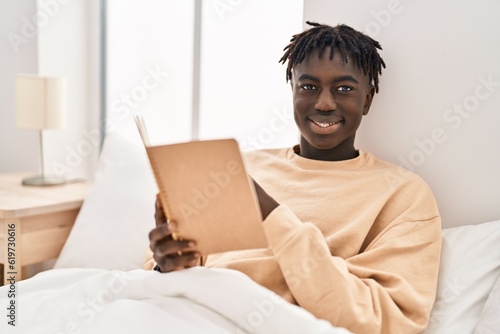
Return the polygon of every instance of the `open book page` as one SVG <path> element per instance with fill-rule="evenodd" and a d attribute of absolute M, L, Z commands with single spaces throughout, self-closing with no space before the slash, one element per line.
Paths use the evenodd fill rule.
<path fill-rule="evenodd" d="M 191 239 L 197 241 L 197 248 L 204 255 L 226 251 L 253 248 L 264 248 L 268 245 L 261 225 L 262 219 L 253 183 L 246 171 L 237 142 L 233 139 L 221 139 L 219 140 L 195 141 L 177 144 L 154 146 L 145 146 L 160 192 L 160 198 L 169 221 L 176 221 L 178 228 L 177 238 Z M 143 139 L 148 138 L 143 121 L 138 128 Z"/>

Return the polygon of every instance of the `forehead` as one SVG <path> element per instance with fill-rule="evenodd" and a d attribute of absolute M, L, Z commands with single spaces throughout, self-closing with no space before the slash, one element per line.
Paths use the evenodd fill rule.
<path fill-rule="evenodd" d="M 360 82 L 364 81 L 368 82 L 368 76 L 364 74 L 362 69 L 358 67 L 355 61 L 349 53 L 347 56 L 347 62 L 343 59 L 341 51 L 338 48 L 334 49 L 334 55 L 332 59 L 330 59 L 330 48 L 325 48 L 320 56 L 319 49 L 313 49 L 306 58 L 292 69 L 294 77 L 298 78 L 301 74 L 320 75 L 352 75 Z"/>

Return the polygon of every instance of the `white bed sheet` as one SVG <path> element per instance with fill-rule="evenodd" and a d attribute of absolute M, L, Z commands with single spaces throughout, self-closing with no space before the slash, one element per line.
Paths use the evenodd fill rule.
<path fill-rule="evenodd" d="M 234 270 L 197 268 L 166 274 L 144 270 L 122 271 L 99 269 L 56 269 L 44 272 L 28 280 L 16 284 L 16 327 L 11 327 L 5 319 L 0 324 L 0 333 L 6 333 L 184 333 L 321 333 L 346 334 L 347 330 L 333 327 L 327 322 L 316 318 L 305 310 L 287 302 L 274 293 L 260 286 L 241 273 Z M 7 296 L 8 286 L 0 287 L 0 308 L 5 310 L 10 301 Z"/>

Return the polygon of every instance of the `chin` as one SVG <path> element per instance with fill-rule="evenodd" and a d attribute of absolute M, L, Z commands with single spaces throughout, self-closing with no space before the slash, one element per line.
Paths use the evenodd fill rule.
<path fill-rule="evenodd" d="M 336 148 L 340 144 L 329 141 L 327 142 L 319 141 L 308 141 L 309 145 L 310 145 L 316 149 L 321 150 L 332 150 Z"/>

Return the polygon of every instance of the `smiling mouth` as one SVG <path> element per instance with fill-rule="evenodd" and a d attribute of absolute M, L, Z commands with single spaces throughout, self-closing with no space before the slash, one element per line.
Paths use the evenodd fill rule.
<path fill-rule="evenodd" d="M 313 123 L 317 125 L 322 128 L 327 128 L 332 126 L 341 122 L 342 121 L 330 122 L 318 122 L 313 120 L 309 120 Z"/>
<path fill-rule="evenodd" d="M 343 123 L 343 119 L 333 118 L 327 119 L 323 118 L 312 120 L 314 119 L 309 118 L 310 129 L 316 134 L 321 136 L 330 135 L 334 134 L 335 132 L 339 131 Z"/>

